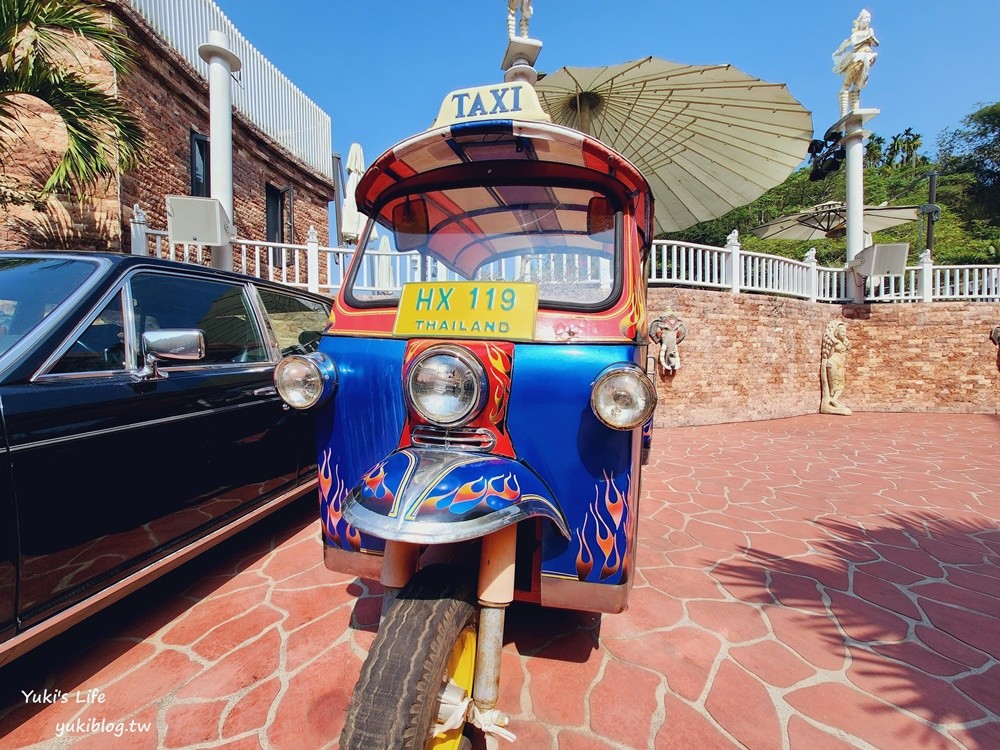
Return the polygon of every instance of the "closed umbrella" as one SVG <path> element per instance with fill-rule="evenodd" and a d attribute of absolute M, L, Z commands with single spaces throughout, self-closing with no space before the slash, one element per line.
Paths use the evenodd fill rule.
<path fill-rule="evenodd" d="M 761 238 L 797 240 L 812 240 L 844 237 L 846 232 L 846 207 L 844 203 L 832 201 L 817 205 L 807 211 L 790 214 L 752 229 L 752 234 Z M 863 231 L 868 234 L 919 219 L 919 206 L 864 206 L 863 215 Z"/>
<path fill-rule="evenodd" d="M 350 243 L 356 243 L 364 229 L 367 219 L 358 209 L 355 195 L 358 183 L 365 170 L 363 150 L 359 143 L 351 143 L 346 164 L 347 180 L 341 214 L 341 234 L 344 241 Z M 377 233 L 373 233 L 371 239 L 377 238 Z"/>
<path fill-rule="evenodd" d="M 395 282 L 392 264 L 392 251 L 390 242 L 388 236 L 384 235 L 379 240 L 375 273 L 375 285 L 379 291 L 386 292 L 392 291 L 395 287 Z"/>
<path fill-rule="evenodd" d="M 535 86 L 543 108 L 555 122 L 581 130 L 607 143 L 636 165 L 649 181 L 656 201 L 655 233 L 678 231 L 722 215 L 753 200 L 782 181 L 804 161 L 812 134 L 811 116 L 783 85 L 759 80 L 730 65 L 694 66 L 648 57 L 641 60 L 610 66 L 589 68 L 565 67 L 540 79 Z"/>

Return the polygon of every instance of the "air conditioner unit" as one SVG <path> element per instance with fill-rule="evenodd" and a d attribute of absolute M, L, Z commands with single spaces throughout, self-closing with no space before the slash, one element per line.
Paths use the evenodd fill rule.
<path fill-rule="evenodd" d="M 166 197 L 167 229 L 168 239 L 171 244 L 195 244 L 209 246 L 221 246 L 227 244 L 236 237 L 236 231 L 219 200 L 211 198 L 170 195 Z"/>
<path fill-rule="evenodd" d="M 884 276 L 900 276 L 904 274 L 909 250 L 909 243 L 887 243 L 871 245 L 863 250 L 847 265 L 863 277 Z"/>

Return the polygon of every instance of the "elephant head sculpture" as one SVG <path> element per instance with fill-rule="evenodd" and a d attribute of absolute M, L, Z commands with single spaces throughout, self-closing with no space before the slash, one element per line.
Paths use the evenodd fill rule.
<path fill-rule="evenodd" d="M 659 356 L 660 365 L 664 372 L 673 373 L 680 367 L 681 363 L 678 345 L 683 341 L 687 334 L 687 329 L 681 318 L 671 311 L 667 312 L 651 321 L 649 328 L 650 339 L 660 347 Z"/>

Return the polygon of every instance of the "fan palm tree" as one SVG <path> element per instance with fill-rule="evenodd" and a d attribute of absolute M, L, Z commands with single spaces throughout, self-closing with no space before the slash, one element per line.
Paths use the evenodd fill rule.
<path fill-rule="evenodd" d="M 23 107 L 21 96 L 33 97 L 49 105 L 61 119 L 66 129 L 67 143 L 65 151 L 41 190 L 43 196 L 55 192 L 66 192 L 80 198 L 100 180 L 114 177 L 117 168 L 130 169 L 138 165 L 144 144 L 144 137 L 137 121 L 120 100 L 102 91 L 98 84 L 86 78 L 75 66 L 79 58 L 81 40 L 88 42 L 119 76 L 127 73 L 133 60 L 131 43 L 123 31 L 108 25 L 98 6 L 86 0 L 0 0 L 0 129 L 11 133 L 18 128 L 18 116 Z"/>
<path fill-rule="evenodd" d="M 866 168 L 877 167 L 881 165 L 884 157 L 884 149 L 886 142 L 883 137 L 873 134 L 865 145 L 864 156 L 864 165 Z"/>
<path fill-rule="evenodd" d="M 904 131 L 901 138 L 902 142 L 901 146 L 902 160 L 904 164 L 908 163 L 912 166 L 915 166 L 917 161 L 917 151 L 922 145 L 922 138 L 920 134 L 914 132 L 909 126 Z"/>

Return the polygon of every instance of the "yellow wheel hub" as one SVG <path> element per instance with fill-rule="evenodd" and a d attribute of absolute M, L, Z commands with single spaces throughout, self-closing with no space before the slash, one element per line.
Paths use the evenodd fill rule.
<path fill-rule="evenodd" d="M 450 654 L 446 669 L 445 679 L 453 682 L 465 690 L 468 695 L 472 694 L 475 664 L 477 638 L 475 629 L 471 626 L 465 628 L 460 634 Z M 458 727 L 447 732 L 433 736 L 426 746 L 427 750 L 460 750 L 462 739 L 462 727 Z"/>

